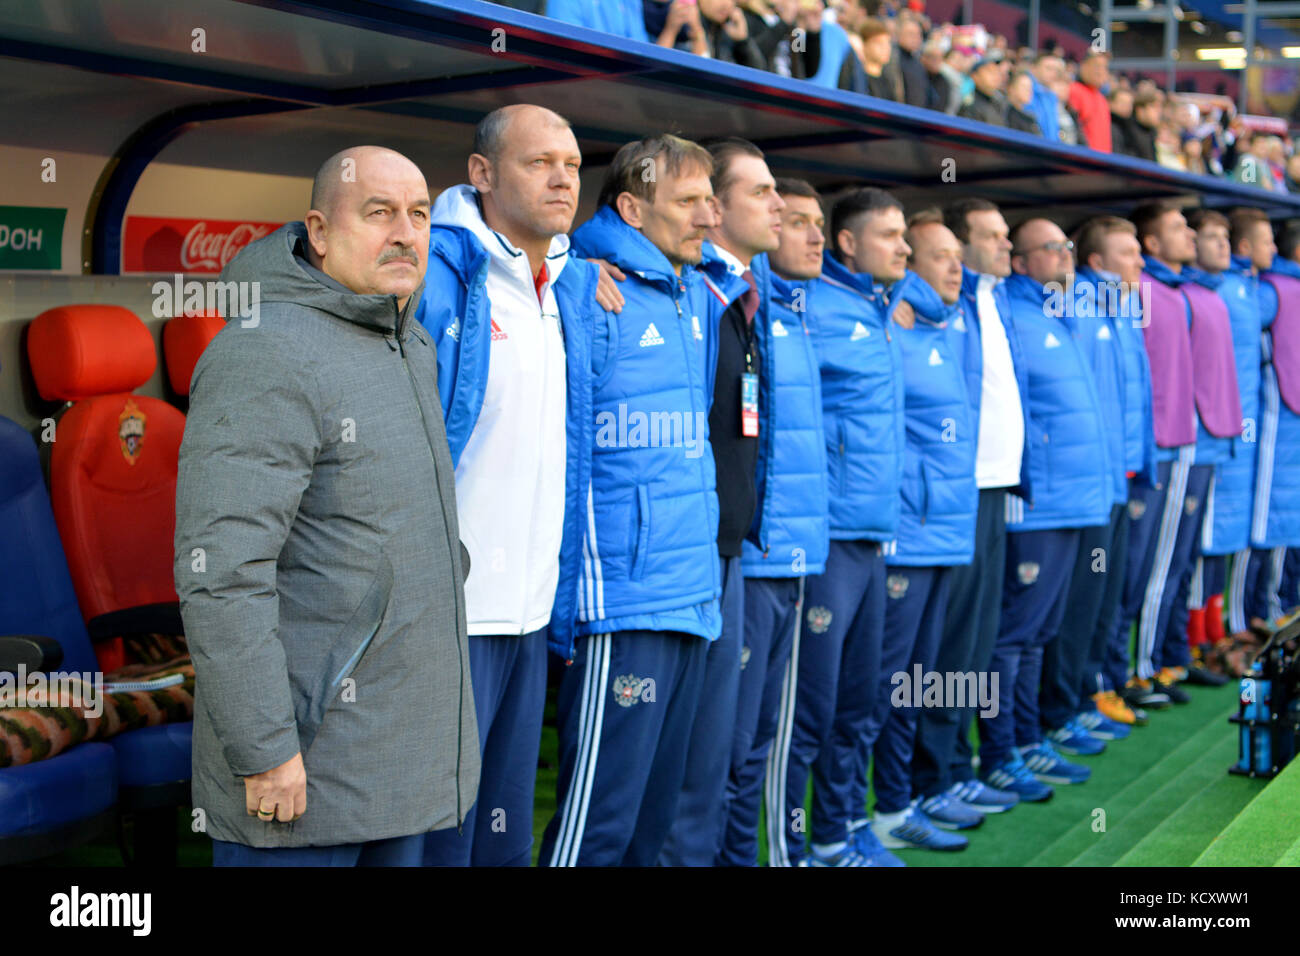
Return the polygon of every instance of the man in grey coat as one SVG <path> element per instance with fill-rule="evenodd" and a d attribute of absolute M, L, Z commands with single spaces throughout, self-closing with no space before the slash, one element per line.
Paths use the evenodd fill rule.
<path fill-rule="evenodd" d="M 178 476 L 175 580 L 197 677 L 192 792 L 214 842 L 214 865 L 419 865 L 424 832 L 458 826 L 476 798 L 480 752 L 469 673 L 463 588 L 468 565 L 459 543 L 453 474 L 437 389 L 436 349 L 411 314 L 419 300 L 429 244 L 429 198 L 423 175 L 405 156 L 377 147 L 356 147 L 330 158 L 318 173 L 306 222 L 291 223 L 247 247 L 221 274 L 257 303 L 256 320 L 230 318 L 196 366 Z"/>

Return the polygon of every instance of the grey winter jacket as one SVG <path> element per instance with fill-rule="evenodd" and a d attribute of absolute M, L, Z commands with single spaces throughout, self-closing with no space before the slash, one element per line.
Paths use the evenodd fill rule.
<path fill-rule="evenodd" d="M 305 262 L 305 226 L 292 222 L 244 249 L 222 272 L 221 281 L 259 283 L 260 313 L 255 327 L 233 317 L 204 352 L 194 372 L 177 485 L 175 580 L 196 674 L 192 796 L 212 838 L 261 847 L 318 846 L 379 840 L 457 825 L 476 799 L 480 750 L 470 680 L 454 480 L 437 389 L 435 348 L 412 314 L 422 291 L 417 289 L 400 315 L 394 296 L 355 294 Z M 307 812 L 295 823 L 265 823 L 246 813 L 243 777 L 276 767 L 302 752 L 307 780 Z"/>

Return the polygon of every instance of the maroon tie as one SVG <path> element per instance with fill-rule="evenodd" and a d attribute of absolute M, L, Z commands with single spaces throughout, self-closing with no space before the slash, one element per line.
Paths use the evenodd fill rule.
<path fill-rule="evenodd" d="M 747 326 L 751 325 L 759 305 L 759 298 L 754 277 L 751 270 L 746 269 L 741 276 L 749 286 L 748 290 L 741 295 L 740 299 L 745 315 Z"/>

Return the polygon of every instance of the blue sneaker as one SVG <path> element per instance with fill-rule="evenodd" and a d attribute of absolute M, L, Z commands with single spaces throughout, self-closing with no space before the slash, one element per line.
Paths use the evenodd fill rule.
<path fill-rule="evenodd" d="M 1105 749 L 1105 743 L 1092 735 L 1075 720 L 1071 719 L 1064 726 L 1047 732 L 1046 737 L 1061 751 L 1067 754 L 1085 756 L 1093 756 L 1101 754 Z"/>
<path fill-rule="evenodd" d="M 922 800 L 920 808 L 935 826 L 947 830 L 962 830 L 976 828 L 984 822 L 983 814 L 960 800 L 945 794 L 939 794 Z"/>
<path fill-rule="evenodd" d="M 883 867 L 905 867 L 906 863 L 900 858 L 885 848 L 880 842 L 869 823 L 863 821 L 861 825 L 850 829 L 850 841 L 854 843 L 859 853 L 868 860 L 870 866 Z"/>
<path fill-rule="evenodd" d="M 1029 802 L 1043 802 L 1049 800 L 1054 794 L 1053 789 L 1038 780 L 1018 753 L 1013 752 L 1012 756 L 1002 763 L 982 774 L 985 782 L 993 787 L 1016 794 L 1020 801 Z"/>
<path fill-rule="evenodd" d="M 1021 748 L 1020 753 L 1027 766 L 1038 780 L 1050 783 L 1069 784 L 1086 782 L 1092 773 L 1089 767 L 1068 762 L 1055 751 L 1050 743 L 1043 741 L 1038 744 Z"/>
<path fill-rule="evenodd" d="M 1131 726 L 1111 719 L 1094 709 L 1079 713 L 1076 721 L 1094 737 L 1106 740 L 1126 739 L 1131 733 Z"/>
<path fill-rule="evenodd" d="M 944 832 L 931 823 L 915 800 L 904 812 L 885 815 L 877 814 L 870 824 L 883 846 L 890 849 L 901 848 L 919 848 L 942 851 L 953 851 L 964 850 L 968 845 L 968 840 L 964 837 Z"/>
<path fill-rule="evenodd" d="M 849 839 L 840 850 L 834 853 L 823 854 L 818 851 L 815 846 L 811 847 L 808 855 L 800 861 L 800 866 L 817 867 L 866 867 L 872 865 L 858 850 L 854 840 Z"/>
<path fill-rule="evenodd" d="M 972 779 L 967 781 L 956 783 L 947 791 L 948 795 L 983 814 L 1001 813 L 1011 809 L 1020 801 L 1020 797 L 1014 792 L 995 789 L 976 779 Z"/>

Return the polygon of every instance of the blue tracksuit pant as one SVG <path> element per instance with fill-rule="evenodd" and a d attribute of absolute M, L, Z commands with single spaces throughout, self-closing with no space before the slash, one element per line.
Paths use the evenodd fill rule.
<path fill-rule="evenodd" d="M 709 646 L 702 689 L 687 753 L 685 773 L 676 817 L 659 858 L 660 865 L 668 866 L 712 866 L 719 846 L 723 824 L 724 801 L 741 678 L 741 656 L 745 623 L 745 581 L 742 575 L 740 556 L 721 558 L 723 579 L 721 606 L 723 624 L 721 636 Z"/>
<path fill-rule="evenodd" d="M 531 864 L 534 790 L 546 693 L 547 671 L 546 628 L 524 635 L 469 637 L 470 672 L 478 725 L 482 766 L 477 799 L 465 817 L 460 833 L 454 828 L 427 833 L 422 857 L 426 866 L 527 866 Z"/>
<path fill-rule="evenodd" d="M 858 769 L 854 777 L 853 809 L 858 818 L 865 818 L 867 793 L 866 770 L 871 761 L 877 813 L 896 813 L 906 808 L 912 798 L 911 769 L 919 707 L 912 706 L 916 696 L 909 694 L 898 700 L 894 698 L 900 686 L 912 689 L 917 697 L 923 688 L 915 687 L 917 664 L 922 674 L 933 669 L 947 611 L 950 567 L 891 567 L 887 568 L 885 625 L 880 670 L 872 715 L 859 744 Z"/>
<path fill-rule="evenodd" d="M 1188 470 L 1182 508 L 1173 550 L 1169 563 L 1168 575 L 1153 644 L 1149 653 L 1152 666 L 1155 670 L 1165 667 L 1186 667 L 1191 663 L 1187 636 L 1188 612 L 1193 573 L 1202 538 L 1205 505 L 1214 474 L 1213 465 L 1192 465 Z M 1143 651 L 1139 645 L 1139 661 Z"/>
<path fill-rule="evenodd" d="M 832 540 L 825 573 L 805 580 L 805 609 L 796 653 L 792 655 L 784 692 L 796 701 L 787 755 L 778 755 L 774 747 L 765 793 L 784 795 L 780 806 L 768 806 L 768 819 L 781 821 L 785 840 L 770 841 L 769 860 L 773 865 L 794 865 L 804 854 L 805 823 L 804 804 L 809 773 L 813 780 L 812 843 L 829 844 L 846 841 L 849 823 L 862 813 L 853 803 L 858 747 L 871 715 L 878 678 L 885 613 L 885 560 L 878 542 Z"/>
<path fill-rule="evenodd" d="M 407 836 L 352 844 L 324 846 L 258 848 L 219 840 L 213 840 L 213 867 L 415 867 L 420 866 L 426 833 Z M 456 835 L 456 828 L 452 827 L 449 832 Z"/>
<path fill-rule="evenodd" d="M 1078 529 L 1007 532 L 1006 569 L 1000 627 L 990 667 L 990 685 L 997 680 L 998 694 L 997 714 L 980 720 L 982 770 L 991 770 L 1007 760 L 1015 747 L 1036 744 L 1042 740 L 1038 702 L 1044 645 L 1057 636 L 1065 610 L 1069 584 L 1078 549 L 1079 533 Z"/>
<path fill-rule="evenodd" d="M 941 673 L 987 673 L 997 635 L 1000 618 L 1005 562 L 1006 536 L 1005 514 L 1006 488 L 980 490 L 973 563 L 950 568 L 948 607 L 933 668 Z M 972 779 L 973 771 L 969 731 L 977 708 L 926 708 L 918 715 L 913 764 L 913 792 L 919 796 L 930 796 L 948 790 L 953 784 Z"/>
<path fill-rule="evenodd" d="M 566 669 L 557 700 L 560 760 L 556 814 L 545 829 L 539 859 L 541 865 L 651 866 L 657 862 L 674 819 L 685 770 L 686 756 L 704 677 L 710 641 L 685 633 L 641 630 L 580 637 L 573 664 Z"/>
<path fill-rule="evenodd" d="M 1281 594 L 1284 576 L 1287 547 L 1277 547 L 1270 549 L 1251 549 L 1243 587 L 1246 623 L 1253 617 L 1271 621 L 1280 616 L 1284 610 Z"/>
<path fill-rule="evenodd" d="M 730 866 L 757 866 L 758 854 L 760 801 L 770 807 L 776 805 L 764 791 L 769 755 L 779 753 L 783 759 L 788 750 L 790 727 L 793 717 L 793 696 L 785 693 L 788 665 L 802 622 L 803 578 L 749 578 L 744 580 L 745 596 L 744 644 L 740 659 L 740 683 L 728 758 L 723 764 L 730 767 L 725 794 L 723 831 L 716 864 Z M 769 809 L 769 827 L 774 812 L 778 821 L 784 813 Z"/>
<path fill-rule="evenodd" d="M 1087 708 L 1086 698 L 1100 692 L 1123 689 L 1129 673 L 1129 641 L 1117 642 L 1116 636 L 1127 579 L 1132 522 L 1126 504 L 1116 504 L 1112 524 L 1113 537 L 1108 560 L 1104 594 L 1092 640 L 1081 676 L 1080 701 Z M 1071 613 L 1067 607 L 1067 617 Z"/>
<path fill-rule="evenodd" d="M 1116 565 L 1115 541 L 1124 513 L 1123 505 L 1114 505 L 1109 524 L 1080 529 L 1078 549 L 1071 574 L 1067 599 L 1068 612 L 1062 621 L 1058 639 L 1045 645 L 1039 704 L 1044 725 L 1051 730 L 1062 727 L 1082 710 L 1082 688 L 1096 681 L 1085 679 L 1087 664 L 1097 635 L 1105 636 L 1104 623 L 1108 616 L 1104 607 L 1108 593 L 1112 591 L 1117 601 L 1119 589 L 1116 585 L 1123 580 L 1123 565 Z"/>

